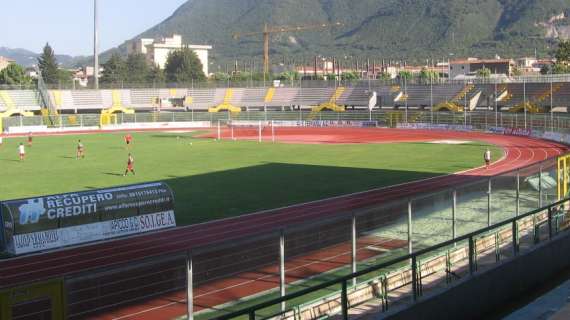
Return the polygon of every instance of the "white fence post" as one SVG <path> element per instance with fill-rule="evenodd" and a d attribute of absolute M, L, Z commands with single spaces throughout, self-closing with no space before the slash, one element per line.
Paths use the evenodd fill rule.
<path fill-rule="evenodd" d="M 410 255 L 413 251 L 412 234 L 413 234 L 412 223 L 412 200 L 409 200 L 408 203 L 408 248 L 408 252 Z"/>
<path fill-rule="evenodd" d="M 220 120 L 218 120 L 217 127 L 218 139 L 220 142 L 221 138 L 221 133 Z"/>
<path fill-rule="evenodd" d="M 285 269 L 285 231 L 281 229 L 280 238 L 280 259 L 279 264 L 280 262 L 280 293 L 281 297 L 285 296 L 286 294 Z M 286 309 L 286 303 L 284 300 L 281 304 L 281 310 L 283 313 Z"/>
<path fill-rule="evenodd" d="M 186 260 L 187 282 L 187 290 L 186 295 L 187 293 L 187 319 L 189 320 L 193 320 L 193 269 L 192 256 L 190 251 L 188 251 L 187 254 Z"/>
<path fill-rule="evenodd" d="M 275 133 L 274 121 L 272 119 L 271 123 L 272 137 L 272 141 L 274 144 L 276 140 Z"/>

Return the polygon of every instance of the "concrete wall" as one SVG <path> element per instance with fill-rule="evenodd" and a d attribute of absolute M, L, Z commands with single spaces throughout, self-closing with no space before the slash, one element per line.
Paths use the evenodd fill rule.
<path fill-rule="evenodd" d="M 450 289 L 439 294 L 428 297 L 424 297 L 416 304 L 411 307 L 388 316 L 387 319 L 480 319 L 486 314 L 500 308 L 504 304 L 520 296 L 530 289 L 539 285 L 570 265 L 570 231 L 558 236 L 551 242 L 546 242 L 538 246 L 534 250 L 519 256 L 514 259 L 507 260 L 491 269 L 478 274 L 454 285 Z"/>

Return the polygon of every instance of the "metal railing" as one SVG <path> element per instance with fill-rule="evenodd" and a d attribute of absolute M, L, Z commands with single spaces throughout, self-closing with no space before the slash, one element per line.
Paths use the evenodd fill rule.
<path fill-rule="evenodd" d="M 393 257 L 416 257 L 416 266 L 423 268 L 429 258 L 440 253 L 438 250 L 446 248 L 442 243 L 457 243 L 444 254 L 457 255 L 463 241 L 472 235 L 471 266 L 481 269 L 484 258 L 481 246 L 490 239 L 505 238 L 505 231 L 487 235 L 497 225 L 503 226 L 516 219 L 519 248 L 524 247 L 528 239 L 529 230 L 539 230 L 538 236 L 546 234 L 542 216 L 522 221 L 532 213 L 519 216 L 523 212 L 538 212 L 543 205 L 557 202 L 557 188 L 545 182 L 556 180 L 558 170 L 555 158 L 491 177 L 481 177 L 462 174 L 453 187 L 426 185 L 422 194 L 386 201 L 372 199 L 364 193 L 352 195 L 359 198 L 359 207 L 348 210 L 335 208 L 338 212 L 329 216 L 310 219 L 282 228 L 265 228 L 259 225 L 259 231 L 247 236 L 243 235 L 229 241 L 220 236 L 219 242 L 173 253 L 90 272 L 88 278 L 92 279 L 100 274 L 109 279 L 131 283 L 132 287 L 127 288 L 133 302 L 162 293 L 177 296 L 176 301 L 187 306 L 189 318 L 204 319 L 223 317 L 241 308 L 242 304 L 255 304 L 255 300 L 290 301 L 289 306 L 281 309 L 279 304 L 267 308 L 272 310 L 255 309 L 256 314 L 268 317 L 301 313 L 305 305 L 311 305 L 315 297 L 301 297 L 298 292 L 310 287 L 330 302 L 340 301 L 339 288 L 327 287 L 321 283 L 342 284 L 328 280 L 339 278 L 347 281 L 348 305 L 354 307 L 354 292 L 371 289 L 370 281 L 380 282 L 381 303 L 384 309 L 412 299 L 412 283 L 416 283 L 416 293 L 426 291 L 422 284 L 426 274 L 416 274 L 416 281 L 407 280 L 399 286 L 407 287 L 405 297 L 395 297 L 392 288 L 398 276 L 403 279 L 412 275 L 410 262 L 403 267 L 407 270 L 398 270 L 407 259 Z M 117 284 L 100 281 L 94 288 L 89 281 L 89 292 L 98 292 L 94 297 L 83 293 L 75 298 L 68 298 L 82 315 L 90 315 L 93 311 L 83 304 L 90 301 L 107 301 L 117 292 L 111 289 Z M 229 289 L 223 284 L 229 279 L 249 293 L 239 296 L 239 301 L 213 299 L 214 303 L 207 298 Z M 166 268 L 171 271 L 159 276 L 165 269 L 155 262 L 180 257 Z M 465 277 L 459 269 L 450 267 L 441 277 L 446 278 L 453 274 Z M 83 274 L 67 276 L 68 283 L 82 283 Z M 392 267 L 373 269 L 381 274 L 358 272 L 378 265 Z M 271 298 L 288 293 L 296 293 L 287 300 Z M 124 271 L 146 264 L 148 271 Z M 317 271 L 298 273 L 300 268 L 313 268 Z M 497 261 L 508 256 L 504 250 L 498 254 Z M 505 241 L 497 243 L 497 248 L 504 248 Z M 292 301 L 297 296 L 307 301 Z M 437 249 L 430 251 L 425 249 L 435 245 Z M 382 188 L 370 192 L 383 193 Z M 532 243 L 541 237 L 531 237 Z M 321 293 L 318 288 L 329 288 Z M 295 282 L 284 281 L 293 277 Z M 485 235 L 483 240 L 475 235 Z M 387 259 L 396 264 L 386 264 Z M 357 277 L 347 277 L 354 272 Z M 464 252 L 470 252 L 467 244 Z M 137 281 L 128 281 L 135 276 Z"/>
<path fill-rule="evenodd" d="M 478 130 L 487 130 L 494 127 L 523 128 L 564 133 L 570 132 L 570 115 L 563 113 L 524 114 L 505 112 L 476 111 L 464 113 L 438 112 L 415 110 L 404 111 L 400 110 L 351 111 L 347 112 L 320 112 L 316 114 L 306 110 L 292 111 L 245 111 L 238 114 L 234 114 L 225 112 L 213 113 L 192 110 L 187 112 L 173 112 L 122 114 L 117 114 L 117 123 L 170 122 L 209 121 L 213 122 L 230 120 L 261 121 L 281 120 L 288 121 L 314 121 L 318 120 L 343 121 L 376 121 L 383 127 L 396 127 L 400 124 L 407 124 L 422 123 L 469 126 Z M 100 114 L 60 114 L 49 119 L 41 116 L 23 117 L 19 116 L 1 119 L 5 131 L 10 127 L 35 126 L 45 125 L 49 127 L 70 128 L 75 128 L 79 130 L 83 127 L 100 125 Z"/>
<path fill-rule="evenodd" d="M 279 81 L 280 86 L 289 87 L 329 87 L 344 86 L 348 87 L 381 86 L 407 83 L 411 85 L 426 84 L 448 85 L 469 83 L 476 84 L 531 83 L 570 82 L 570 74 L 545 74 L 547 75 L 513 76 L 501 78 L 479 78 L 463 80 L 451 80 L 444 77 L 440 77 L 435 79 L 423 79 L 417 76 L 410 79 L 397 78 L 391 79 L 377 79 L 373 74 L 370 79 L 366 78 L 351 80 L 340 79 L 318 80 L 306 79 L 274 79 Z M 273 79 L 257 80 L 253 78 L 247 79 L 242 78 L 238 79 L 197 81 L 192 81 L 181 83 L 157 82 L 158 81 L 136 83 L 124 81 L 112 83 L 100 83 L 100 89 L 124 89 L 147 88 L 234 88 L 242 87 L 244 88 L 255 87 L 270 87 L 274 86 Z M 46 85 L 49 89 L 60 90 L 72 90 L 93 89 L 92 85 L 82 86 L 75 82 L 70 81 Z M 36 89 L 36 84 L 30 84 L 28 85 L 0 85 L 0 90 Z"/>
<path fill-rule="evenodd" d="M 305 289 L 249 307 L 223 315 L 217 318 L 221 320 L 236 318 L 242 316 L 248 316 L 250 320 L 270 318 L 285 315 L 288 311 L 260 318 L 256 315 L 259 311 L 273 306 L 277 306 L 297 298 L 328 288 L 340 285 L 341 314 L 343 319 L 349 319 L 349 296 L 350 282 L 354 279 L 385 269 L 395 268 L 402 264 L 411 264 L 412 283 L 412 301 L 416 302 L 423 294 L 423 286 L 420 280 L 419 261 L 421 257 L 467 242 L 468 252 L 468 273 L 470 277 L 477 273 L 477 261 L 475 243 L 476 239 L 493 231 L 506 227 L 510 227 L 512 235 L 512 256 L 517 257 L 520 252 L 519 226 L 522 221 L 530 217 L 534 219 L 537 215 L 547 210 L 547 236 L 546 240 L 549 241 L 561 231 L 553 225 L 554 219 L 553 212 L 569 202 L 570 198 L 567 198 L 541 208 L 528 212 L 524 214 L 481 229 L 442 243 L 412 253 L 365 269 L 348 275 L 339 277 Z M 535 233 L 534 240 L 535 245 L 540 242 L 539 231 L 535 225 L 533 229 Z M 385 311 L 389 306 L 385 305 Z"/>

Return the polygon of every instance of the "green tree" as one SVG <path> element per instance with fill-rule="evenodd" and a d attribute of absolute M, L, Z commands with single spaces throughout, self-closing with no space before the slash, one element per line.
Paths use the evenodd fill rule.
<path fill-rule="evenodd" d="M 126 62 L 126 73 L 125 77 L 127 82 L 134 83 L 143 83 L 148 81 L 150 76 L 151 70 L 144 54 L 140 54 L 135 53 L 128 56 Z"/>
<path fill-rule="evenodd" d="M 512 71 L 513 75 L 515 76 L 519 76 L 523 75 L 523 71 L 519 68 L 518 67 L 514 67 Z"/>
<path fill-rule="evenodd" d="M 385 81 L 388 81 L 392 79 L 392 77 L 390 73 L 386 72 L 383 72 L 378 75 L 378 79 Z"/>
<path fill-rule="evenodd" d="M 485 79 L 490 78 L 491 74 L 491 70 L 488 68 L 484 67 L 478 70 L 477 70 L 476 74 L 478 78 L 483 78 Z"/>
<path fill-rule="evenodd" d="M 543 75 L 551 74 L 552 72 L 552 65 L 545 65 L 541 68 L 540 73 Z"/>
<path fill-rule="evenodd" d="M 250 72 L 237 72 L 239 73 L 235 73 L 231 76 L 231 80 L 233 81 L 240 82 L 246 82 L 250 80 L 252 75 Z"/>
<path fill-rule="evenodd" d="M 570 66 L 566 64 L 557 62 L 557 63 L 553 65 L 552 69 L 552 73 L 555 74 L 565 74 L 570 73 Z"/>
<path fill-rule="evenodd" d="M 555 57 L 558 63 L 564 64 L 568 64 L 570 61 L 570 40 L 562 40 L 559 44 L 557 49 L 555 53 Z"/>
<path fill-rule="evenodd" d="M 554 54 L 557 61 L 553 66 L 548 67 L 541 69 L 541 73 L 545 74 L 549 73 L 556 74 L 564 74 L 570 72 L 570 41 L 566 40 L 562 40 L 559 44 Z"/>
<path fill-rule="evenodd" d="M 401 79 L 404 79 L 408 81 L 412 79 L 413 78 L 413 74 L 409 71 L 407 71 L 403 70 L 398 73 L 398 77 Z"/>
<path fill-rule="evenodd" d="M 43 49 L 43 53 L 41 55 L 38 59 L 38 64 L 44 81 L 48 84 L 55 84 L 59 82 L 61 78 L 61 76 L 57 61 L 55 55 L 54 51 L 50 45 L 47 42 Z"/>
<path fill-rule="evenodd" d="M 212 76 L 212 80 L 217 81 L 228 81 L 231 77 L 230 75 L 224 72 L 217 72 Z"/>
<path fill-rule="evenodd" d="M 58 72 L 58 78 L 59 82 L 64 83 L 68 83 L 72 81 L 73 77 L 73 72 L 67 70 L 61 69 L 59 69 Z"/>
<path fill-rule="evenodd" d="M 0 73 L 0 84 L 5 85 L 28 85 L 32 83 L 32 79 L 30 77 L 26 76 L 25 71 L 23 67 L 15 63 L 11 63 L 4 69 Z"/>
<path fill-rule="evenodd" d="M 341 74 L 341 76 L 342 80 L 351 81 L 360 79 L 359 74 L 355 72 L 345 72 Z"/>
<path fill-rule="evenodd" d="M 149 82 L 158 83 L 164 83 L 166 82 L 166 78 L 164 72 L 161 68 L 156 65 L 152 67 L 151 67 L 149 71 L 148 80 Z"/>
<path fill-rule="evenodd" d="M 439 73 L 435 71 L 431 70 L 428 69 L 424 67 L 420 72 L 419 77 L 423 82 L 432 82 L 437 80 L 438 78 L 439 80 Z"/>
<path fill-rule="evenodd" d="M 185 48 L 171 52 L 168 56 L 165 68 L 166 81 L 181 83 L 193 81 L 202 81 L 206 79 L 206 77 L 203 71 L 203 66 L 195 52 L 188 48 Z"/>
<path fill-rule="evenodd" d="M 127 68 L 126 63 L 118 53 L 113 53 L 107 62 L 103 64 L 103 71 L 101 77 L 101 83 L 119 83 L 126 80 Z"/>
<path fill-rule="evenodd" d="M 254 72 L 252 75 L 252 80 L 255 81 L 260 81 L 264 80 L 264 74 L 261 72 Z M 265 77 L 265 80 L 270 81 L 273 79 L 273 75 L 271 74 L 270 74 Z"/>
<path fill-rule="evenodd" d="M 278 75 L 278 79 L 284 81 L 291 81 L 298 80 L 300 75 L 299 74 L 298 72 L 294 71 L 285 71 Z"/>

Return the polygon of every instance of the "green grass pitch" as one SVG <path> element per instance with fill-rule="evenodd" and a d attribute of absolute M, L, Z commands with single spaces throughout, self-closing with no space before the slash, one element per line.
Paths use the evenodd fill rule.
<path fill-rule="evenodd" d="M 482 154 L 488 145 L 477 142 L 461 145 L 449 145 L 422 143 L 318 145 L 314 144 L 291 144 L 245 141 L 218 141 L 194 138 L 192 134 L 157 133 L 135 133 L 131 151 L 135 158 L 136 176 L 123 176 L 128 154 L 122 134 L 101 134 L 69 136 L 35 137 L 32 148 L 27 148 L 26 161 L 18 161 L 17 145 L 27 138 L 6 138 L 0 149 L 0 167 L 1 173 L 0 200 L 69 192 L 151 181 L 165 181 L 175 192 L 177 223 L 184 225 L 274 208 L 411 181 L 464 170 L 482 165 Z M 75 156 L 78 138 L 82 140 L 86 149 L 86 158 L 78 161 Z M 503 154 L 499 148 L 491 147 L 495 156 Z"/>

